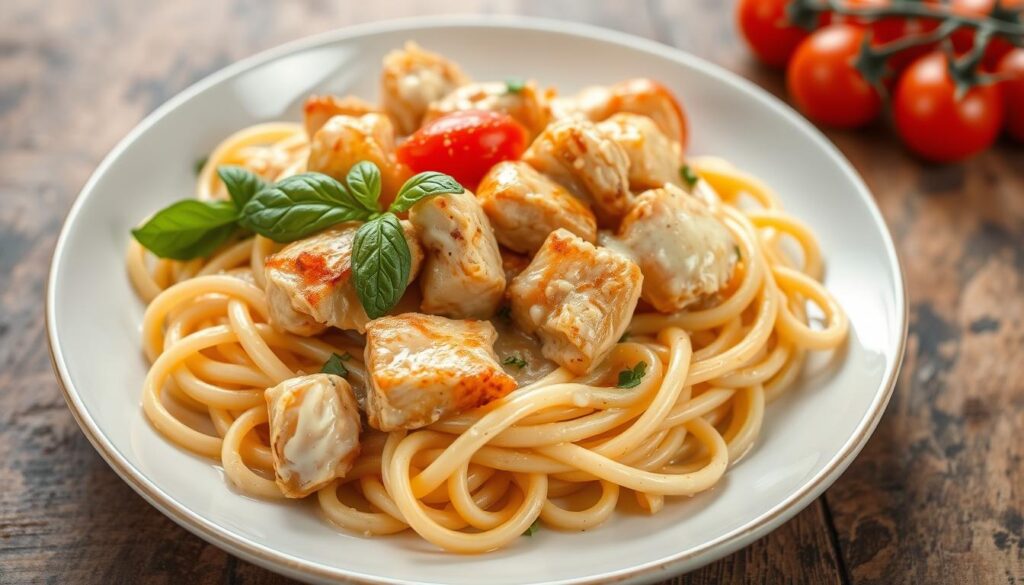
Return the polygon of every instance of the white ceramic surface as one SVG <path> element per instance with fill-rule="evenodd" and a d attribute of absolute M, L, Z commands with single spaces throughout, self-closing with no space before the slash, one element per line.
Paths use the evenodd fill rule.
<path fill-rule="evenodd" d="M 590 27 L 524 19 L 441 18 L 378 24 L 337 31 L 286 45 L 238 63 L 196 84 L 147 117 L 103 162 L 83 190 L 67 219 L 54 257 L 47 296 L 47 321 L 54 362 L 71 408 L 87 436 L 116 471 L 153 505 L 196 534 L 242 557 L 294 577 L 319 581 L 458 583 L 534 583 L 649 582 L 698 567 L 746 545 L 789 519 L 833 482 L 862 447 L 883 412 L 899 367 L 906 330 L 906 310 L 902 278 L 890 237 L 867 189 L 845 160 L 823 136 L 791 110 L 747 81 L 687 54 L 649 41 Z M 260 502 L 233 491 L 216 465 L 171 446 L 147 423 L 140 406 L 140 390 L 146 366 L 138 345 L 143 305 L 134 297 L 122 263 L 130 227 L 152 211 L 193 192 L 192 163 L 228 134 L 247 125 L 272 119 L 299 119 L 301 101 L 310 92 L 352 93 L 374 99 L 381 56 L 411 38 L 460 62 L 476 79 L 531 77 L 571 92 L 584 85 L 645 75 L 662 81 L 679 94 L 690 117 L 691 153 L 720 155 L 764 179 L 781 193 L 786 207 L 818 231 L 828 268 L 826 284 L 849 313 L 852 326 L 848 347 L 839 360 L 812 362 L 799 387 L 769 407 L 762 435 L 753 450 L 712 491 L 691 499 L 671 500 L 657 517 L 619 514 L 605 525 L 582 534 L 543 530 L 499 552 L 478 556 L 447 555 L 412 535 L 372 539 L 340 532 L 318 517 L 313 505 Z"/>

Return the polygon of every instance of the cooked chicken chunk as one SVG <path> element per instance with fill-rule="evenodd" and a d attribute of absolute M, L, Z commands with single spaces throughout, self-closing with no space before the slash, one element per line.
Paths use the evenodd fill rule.
<path fill-rule="evenodd" d="M 671 185 L 667 185 L 663 188 L 647 191 L 641 194 L 633 208 L 623 221 L 618 232 L 618 246 L 607 242 L 617 248 L 624 246 L 639 265 L 644 275 L 642 298 L 659 311 L 668 313 L 680 310 L 697 301 L 716 293 L 731 280 L 737 259 L 735 243 L 727 229 L 700 200 Z"/>
<path fill-rule="evenodd" d="M 680 167 L 682 163 L 681 146 L 666 137 L 652 120 L 645 116 L 627 113 L 618 113 L 597 124 L 598 128 L 623 148 L 629 159 L 629 183 L 631 191 L 638 192 L 652 188 L 659 188 L 668 182 L 680 186 Z"/>
<path fill-rule="evenodd" d="M 646 116 L 652 119 L 668 138 L 685 146 L 687 135 L 686 119 L 677 99 L 668 89 L 659 83 L 649 79 L 638 78 L 624 81 L 607 87 L 597 86 L 584 89 L 567 103 L 561 101 L 559 106 L 563 112 L 582 114 L 592 121 L 602 121 L 617 113 L 632 113 Z"/>
<path fill-rule="evenodd" d="M 338 115 L 357 117 L 370 113 L 381 113 L 380 107 L 355 96 L 347 96 L 342 98 L 332 95 L 311 95 L 304 104 L 304 124 L 308 136 L 313 137 L 320 128 L 331 118 Z"/>
<path fill-rule="evenodd" d="M 403 49 L 392 51 L 384 58 L 382 76 L 382 104 L 385 112 L 393 119 L 400 134 L 404 135 L 411 134 L 419 127 L 430 103 L 439 100 L 469 81 L 458 66 L 440 55 L 424 50 L 414 43 L 408 42 Z"/>
<path fill-rule="evenodd" d="M 514 251 L 532 254 L 537 251 L 551 232 L 559 228 L 564 228 L 592 244 L 596 239 L 596 220 L 587 206 L 559 185 L 527 164 L 519 161 L 496 164 L 482 180 L 477 190 L 477 196 L 490 222 L 499 243 Z"/>
<path fill-rule="evenodd" d="M 527 269 L 512 281 L 509 292 L 513 319 L 522 330 L 540 336 L 544 356 L 577 374 L 585 374 L 605 357 L 625 331 L 638 301 L 643 280 L 640 268 L 625 256 L 604 248 L 597 248 L 561 228 L 550 235 Z"/>
<path fill-rule="evenodd" d="M 408 313 L 374 320 L 367 327 L 367 340 L 364 357 L 370 380 L 366 409 L 370 425 L 382 431 L 421 428 L 449 415 L 481 406 L 506 395 L 516 387 L 516 382 L 498 364 L 493 348 L 497 335 L 492 325 L 485 321 L 461 321 L 430 315 Z"/>
<path fill-rule="evenodd" d="M 512 87 L 506 82 L 493 82 L 471 83 L 456 89 L 445 97 L 435 102 L 431 103 L 424 118 L 424 123 L 455 111 L 478 110 L 493 111 L 507 114 L 524 126 L 533 138 L 546 127 L 550 119 L 550 113 L 545 95 L 532 80 L 519 87 Z"/>
<path fill-rule="evenodd" d="M 426 262 L 420 283 L 423 299 L 421 308 L 424 312 L 456 318 L 486 318 L 492 315 L 501 301 L 506 283 L 496 240 L 487 217 L 473 193 L 466 191 L 460 194 L 450 194 L 421 200 L 411 208 L 409 218 L 416 229 L 426 253 Z"/>
<path fill-rule="evenodd" d="M 352 389 L 346 380 L 335 375 L 313 374 L 287 380 L 265 392 L 269 415 L 270 442 L 276 482 L 287 498 L 302 498 L 323 487 L 336 478 L 342 478 L 351 468 L 360 451 L 359 437 L 361 426 L 359 409 Z"/>
<path fill-rule="evenodd" d="M 302 240 L 291 243 L 278 252 L 267 257 L 265 263 L 266 291 L 272 324 L 279 328 L 300 335 L 314 335 L 329 326 L 363 332 L 366 324 L 369 320 L 360 302 L 352 279 L 351 254 L 358 223 L 347 223 Z M 411 224 L 403 220 L 403 227 L 412 258 L 411 282 L 417 276 L 424 254 Z"/>
<path fill-rule="evenodd" d="M 564 119 L 552 123 L 537 137 L 521 158 L 536 169 L 561 184 L 578 197 L 592 204 L 601 225 L 614 225 L 627 211 L 633 198 L 628 188 L 629 159 L 622 147 L 599 131 L 593 123 L 584 120 Z"/>
<path fill-rule="evenodd" d="M 351 167 L 361 161 L 370 161 L 379 167 L 382 177 L 381 203 L 385 208 L 393 199 L 399 188 L 412 174 L 409 168 L 397 160 L 393 128 L 388 118 L 382 114 L 371 113 L 358 117 L 340 115 L 330 118 L 312 137 L 308 167 L 309 171 L 323 173 L 343 182 Z"/>

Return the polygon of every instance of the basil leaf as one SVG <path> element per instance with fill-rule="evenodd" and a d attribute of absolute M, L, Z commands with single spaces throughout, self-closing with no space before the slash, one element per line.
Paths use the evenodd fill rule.
<path fill-rule="evenodd" d="M 335 353 L 330 356 L 321 369 L 321 373 L 332 374 L 341 377 L 346 377 L 349 373 L 343 362 L 346 358 Z"/>
<path fill-rule="evenodd" d="M 329 176 L 318 173 L 306 173 L 287 178 L 258 192 L 243 207 L 240 225 L 277 242 L 291 242 L 334 225 L 349 221 L 366 219 L 371 214 L 357 202 L 342 184 Z"/>
<path fill-rule="evenodd" d="M 177 202 L 158 212 L 139 228 L 132 230 L 132 234 L 139 243 L 159 257 L 180 260 L 188 260 L 208 256 L 230 238 L 235 231 L 238 213 L 233 204 L 228 201 L 202 201 L 191 199 Z"/>
<path fill-rule="evenodd" d="M 267 182 L 254 173 L 243 167 L 232 165 L 224 165 L 217 168 L 217 174 L 224 183 L 231 199 L 239 210 L 243 209 L 246 203 L 258 192 L 268 186 Z"/>
<path fill-rule="evenodd" d="M 441 194 L 458 194 L 464 192 L 464 188 L 454 179 L 448 175 L 433 171 L 426 171 L 412 177 L 403 184 L 389 210 L 398 213 L 407 211 L 417 202 L 428 197 Z"/>
<path fill-rule="evenodd" d="M 697 175 L 689 165 L 684 164 L 680 168 L 680 176 L 689 187 L 695 186 L 699 179 L 698 175 Z"/>
<path fill-rule="evenodd" d="M 380 212 L 379 198 L 381 190 L 381 174 L 379 168 L 374 163 L 367 161 L 362 161 L 352 166 L 346 178 L 346 183 L 351 194 L 367 211 Z"/>
<path fill-rule="evenodd" d="M 401 225 L 396 216 L 390 213 L 386 213 L 363 224 L 357 231 L 354 239 L 352 255 L 353 271 L 357 294 L 369 319 L 376 319 L 388 313 L 395 305 L 404 293 L 407 286 L 411 269 L 411 254 Z"/>
<path fill-rule="evenodd" d="M 634 368 L 621 371 L 619 374 L 617 388 L 633 388 L 639 385 L 646 373 L 647 366 L 646 362 L 641 361 L 634 366 Z"/>

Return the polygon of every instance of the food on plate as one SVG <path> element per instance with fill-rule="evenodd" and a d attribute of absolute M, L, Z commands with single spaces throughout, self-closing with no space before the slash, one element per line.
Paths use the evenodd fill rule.
<path fill-rule="evenodd" d="M 304 106 L 304 123 L 268 122 L 240 130 L 216 147 L 199 174 L 196 197 L 173 203 L 140 223 L 128 248 L 128 274 L 145 306 L 141 347 L 151 365 L 142 388 L 142 408 L 155 429 L 175 445 L 223 465 L 226 480 L 247 496 L 281 500 L 308 498 L 339 529 L 370 537 L 410 530 L 446 551 L 478 554 L 509 546 L 542 525 L 562 530 L 596 529 L 627 499 L 652 515 L 674 500 L 712 489 L 756 441 L 767 403 L 792 384 L 810 351 L 836 350 L 847 336 L 847 317 L 821 283 L 823 261 L 812 230 L 786 213 L 774 192 L 722 159 L 687 157 L 685 111 L 668 87 L 648 79 L 627 80 L 565 96 L 537 80 L 473 81 L 451 59 L 411 44 L 385 57 L 380 104 L 355 96 L 313 95 Z"/>

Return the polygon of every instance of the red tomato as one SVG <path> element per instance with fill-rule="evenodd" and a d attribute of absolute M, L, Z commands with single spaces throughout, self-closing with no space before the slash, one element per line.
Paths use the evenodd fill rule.
<path fill-rule="evenodd" d="M 977 16 L 990 14 L 997 0 L 951 0 L 950 7 L 954 13 L 962 15 L 973 15 Z M 1002 38 L 992 38 L 986 48 L 984 63 L 991 67 L 995 67 L 1003 56 L 1013 48 L 1013 44 Z M 971 49 L 974 45 L 975 29 L 971 28 L 960 28 L 953 33 L 950 38 L 957 53 L 962 53 Z M 1002 0 L 1002 8 L 1019 8 L 1024 7 L 1024 0 Z"/>
<path fill-rule="evenodd" d="M 844 128 L 852 128 L 866 124 L 878 116 L 882 104 L 879 94 L 863 77 L 853 64 L 859 51 L 865 32 L 862 28 L 847 24 L 834 24 L 815 32 L 800 45 L 790 62 L 787 72 L 787 83 L 790 94 L 801 111 L 810 118 L 827 125 Z"/>
<path fill-rule="evenodd" d="M 1005 125 L 1008 134 L 1017 141 L 1024 143 L 1024 48 L 1015 48 L 1004 56 L 998 65 L 997 72 L 1007 78 L 1002 84 L 1003 88 L 1004 108 L 1006 120 Z"/>
<path fill-rule="evenodd" d="M 948 72 L 948 64 L 944 53 L 936 51 L 917 60 L 905 71 L 897 86 L 893 102 L 895 124 L 900 137 L 909 148 L 926 159 L 938 162 L 953 162 L 967 158 L 987 148 L 996 140 L 1003 122 L 1004 114 L 1000 88 L 996 86 L 981 86 L 970 89 L 961 99 L 957 99 L 955 85 Z"/>
<path fill-rule="evenodd" d="M 737 20 L 743 36 L 757 57 L 765 64 L 775 67 L 784 67 L 802 40 L 809 34 L 802 29 L 789 23 L 786 16 L 786 7 L 789 0 L 740 0 L 737 7 Z"/>
<path fill-rule="evenodd" d="M 467 188 L 473 189 L 493 165 L 499 162 L 519 158 L 527 146 L 528 133 L 523 126 L 506 114 L 487 111 L 462 111 L 449 114 L 425 124 L 398 147 L 398 159 L 409 166 L 416 172 L 432 170 L 449 174 Z"/>

